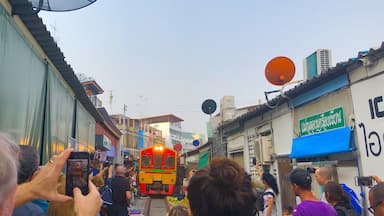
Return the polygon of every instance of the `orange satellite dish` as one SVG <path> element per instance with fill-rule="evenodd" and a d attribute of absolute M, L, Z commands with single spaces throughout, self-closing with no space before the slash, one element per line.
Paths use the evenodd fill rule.
<path fill-rule="evenodd" d="M 92 95 L 92 90 L 87 89 L 86 92 L 87 97 L 88 96 Z"/>
<path fill-rule="evenodd" d="M 274 58 L 267 63 L 265 70 L 265 76 L 266 78 L 271 84 L 276 85 L 283 85 L 286 83 L 290 82 L 293 78 L 295 74 L 295 66 L 292 60 L 288 58 L 283 56 L 279 56 Z"/>

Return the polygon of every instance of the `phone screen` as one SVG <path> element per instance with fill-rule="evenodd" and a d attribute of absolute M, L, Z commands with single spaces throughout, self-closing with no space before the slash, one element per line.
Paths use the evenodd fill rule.
<path fill-rule="evenodd" d="M 356 177 L 358 187 L 359 186 L 372 186 L 373 182 L 373 180 L 371 176 L 359 176 L 361 177 Z"/>
<path fill-rule="evenodd" d="M 66 195 L 71 196 L 73 196 L 73 188 L 77 187 L 81 190 L 83 195 L 84 195 L 88 194 L 88 184 L 89 158 L 89 154 L 86 152 L 72 152 L 70 156 L 67 161 L 66 182 Z"/>

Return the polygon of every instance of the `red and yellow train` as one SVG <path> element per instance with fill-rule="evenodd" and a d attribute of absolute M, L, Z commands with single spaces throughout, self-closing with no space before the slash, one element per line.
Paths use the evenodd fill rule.
<path fill-rule="evenodd" d="M 154 145 L 154 146 L 140 150 L 139 167 L 139 180 L 140 190 L 141 194 L 150 195 L 173 195 L 175 191 L 176 180 L 177 176 L 177 152 L 172 149 L 168 148 L 163 145 Z"/>

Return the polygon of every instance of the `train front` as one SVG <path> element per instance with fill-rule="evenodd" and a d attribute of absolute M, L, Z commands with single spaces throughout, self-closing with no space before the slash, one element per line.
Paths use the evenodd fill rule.
<path fill-rule="evenodd" d="M 173 149 L 167 148 L 162 145 L 156 145 L 149 148 L 142 149 L 140 152 L 139 167 L 139 182 L 141 194 L 154 195 L 173 195 L 175 189 L 177 166 L 176 159 L 177 161 L 176 153 Z"/>

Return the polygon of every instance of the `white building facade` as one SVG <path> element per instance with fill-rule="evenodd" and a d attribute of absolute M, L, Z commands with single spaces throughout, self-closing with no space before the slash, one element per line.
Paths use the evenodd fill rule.
<path fill-rule="evenodd" d="M 139 120 L 146 124 L 159 130 L 162 131 L 162 135 L 165 139 L 165 145 L 170 148 L 173 148 L 175 144 L 182 144 L 182 129 L 181 122 L 184 120 L 172 114 L 167 114 L 165 115 L 157 116 L 142 118 Z"/>

